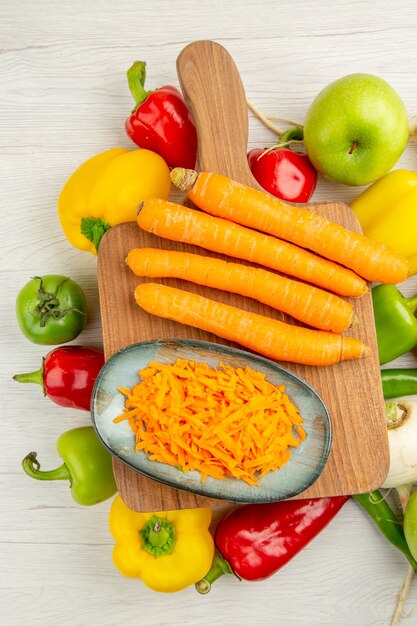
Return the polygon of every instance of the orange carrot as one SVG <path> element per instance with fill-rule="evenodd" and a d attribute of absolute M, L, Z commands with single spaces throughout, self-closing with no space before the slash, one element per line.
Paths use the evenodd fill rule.
<path fill-rule="evenodd" d="M 272 359 L 312 365 L 329 365 L 350 359 L 359 359 L 370 355 L 370 349 L 359 340 L 323 331 L 309 329 L 288 324 L 230 306 L 181 290 L 154 283 L 142 283 L 135 288 L 135 297 L 137 304 L 149 313 L 210 332 L 241 345 Z"/>
<path fill-rule="evenodd" d="M 256 263 L 296 277 L 344 296 L 362 296 L 367 289 L 366 282 L 351 271 L 331 261 L 319 257 L 308 251 L 265 234 L 257 232 L 223 219 L 214 217 L 192 209 L 160 199 L 148 199 L 139 206 L 137 220 L 139 226 L 143 229 L 168 239 L 197 245 L 213 251 Z"/>
<path fill-rule="evenodd" d="M 118 390 L 126 395 L 125 412 L 114 420 L 115 424 L 127 419 L 136 437 L 135 450 L 149 453 L 151 459 L 181 468 L 184 472 L 195 469 L 200 471 L 203 483 L 208 475 L 221 480 L 232 477 L 241 479 L 254 486 L 262 476 L 283 466 L 290 458 L 290 447 L 298 447 L 307 435 L 302 427 L 303 419 L 284 391 L 284 385 L 272 385 L 262 373 L 247 367 L 243 369 L 221 364 L 217 370 L 205 364 L 183 359 L 171 365 L 152 362 L 140 372 L 141 382 L 131 390 L 124 388 Z"/>
<path fill-rule="evenodd" d="M 313 251 L 328 259 L 335 261 L 351 269 L 368 280 L 385 283 L 398 283 L 406 279 L 409 273 L 409 264 L 405 257 L 387 246 L 343 227 L 324 218 L 305 208 L 292 206 L 266 193 L 241 184 L 225 176 L 204 172 L 198 174 L 192 170 L 176 168 L 171 173 L 172 182 L 186 192 L 189 199 L 198 207 L 211 215 L 218 216 L 288 241 Z"/>
<path fill-rule="evenodd" d="M 292 280 L 262 269 L 224 261 L 220 259 L 183 252 L 148 248 L 139 248 L 130 250 L 126 260 L 127 264 L 137 276 L 152 278 L 179 278 L 205 286 L 235 293 L 252 298 L 288 314 L 304 323 L 319 329 L 340 333 L 347 329 L 353 321 L 353 313 L 351 305 L 337 296 L 312 286 Z"/>

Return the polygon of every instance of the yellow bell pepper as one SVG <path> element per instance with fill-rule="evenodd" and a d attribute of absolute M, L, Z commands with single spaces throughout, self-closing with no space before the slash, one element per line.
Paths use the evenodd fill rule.
<path fill-rule="evenodd" d="M 156 591 L 163 592 L 176 592 L 200 580 L 210 569 L 214 553 L 214 542 L 209 530 L 211 519 L 211 508 L 200 508 L 149 513 L 139 513 L 128 508 L 118 495 L 112 503 L 109 517 L 110 529 L 116 543 L 113 553 L 114 564 L 123 575 L 142 579 L 147 586 Z"/>
<path fill-rule="evenodd" d="M 170 177 L 168 165 L 157 153 L 144 149 L 128 150 L 121 148 L 108 150 L 93 157 L 86 161 L 73 173 L 64 186 L 58 199 L 58 213 L 64 233 L 71 244 L 80 249 L 89 251 L 96 254 L 102 235 L 112 226 L 125 222 L 136 221 L 136 208 L 140 202 L 151 197 L 167 199 L 170 189 Z"/>
<path fill-rule="evenodd" d="M 358 218 L 365 235 L 375 240 L 390 246 L 408 258 L 410 266 L 410 275 L 417 274 L 417 172 L 405 170 L 396 170 L 389 173 L 371 185 L 354 200 L 351 206 Z"/>

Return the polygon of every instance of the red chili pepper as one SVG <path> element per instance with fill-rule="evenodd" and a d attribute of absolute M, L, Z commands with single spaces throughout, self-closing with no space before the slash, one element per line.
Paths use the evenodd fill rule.
<path fill-rule="evenodd" d="M 250 581 L 262 580 L 272 575 L 286 564 L 320 532 L 333 518 L 349 498 L 349 495 L 340 497 L 294 500 L 255 505 L 251 504 L 238 507 L 229 512 L 220 522 L 215 532 L 215 540 L 217 551 L 211 568 L 206 577 L 196 584 L 196 589 L 201 593 L 207 593 L 210 589 L 212 582 L 225 573 L 233 573 L 240 578 Z"/>
<path fill-rule="evenodd" d="M 197 133 L 186 104 L 179 90 L 172 86 L 164 86 L 152 91 L 146 91 L 144 87 L 146 72 L 145 62 L 138 61 L 134 63 L 127 73 L 129 86 L 136 103 L 131 115 L 127 119 L 125 125 L 127 134 L 139 147 L 151 150 L 163 157 L 169 167 L 183 167 L 191 170 L 195 166 L 197 150 Z"/>
<path fill-rule="evenodd" d="M 44 395 L 48 396 L 52 401 L 61 406 L 90 411 L 90 402 L 92 390 L 97 376 L 104 364 L 104 356 L 102 351 L 96 349 L 77 346 L 65 346 L 53 350 L 43 358 L 41 368 L 34 372 L 15 375 L 14 380 L 21 382 L 28 382 L 40 384 L 43 389 Z"/>

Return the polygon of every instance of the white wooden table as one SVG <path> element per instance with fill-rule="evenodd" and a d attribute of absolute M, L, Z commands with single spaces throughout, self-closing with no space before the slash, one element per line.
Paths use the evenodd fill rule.
<path fill-rule="evenodd" d="M 109 147 L 132 146 L 124 133 L 124 120 L 132 105 L 124 71 L 136 58 L 147 60 L 149 88 L 176 82 L 175 59 L 182 48 L 193 39 L 212 38 L 226 46 L 238 65 L 249 98 L 266 114 L 302 119 L 315 94 L 331 80 L 352 72 L 364 71 L 382 75 L 401 93 L 411 115 L 417 114 L 416 35 L 417 5 L 411 0 L 396 2 L 262 0 L 214 0 L 210 2 L 114 0 L 29 1 L 2 0 L 0 4 L 0 94 L 1 218 L 0 222 L 1 404 L 0 524 L 1 528 L 1 625 L 61 626 L 166 625 L 256 624 L 296 626 L 382 626 L 389 623 L 407 565 L 401 554 L 385 542 L 356 503 L 349 502 L 329 527 L 279 574 L 259 584 L 240 583 L 231 576 L 218 582 L 207 597 L 201 597 L 191 588 L 174 595 L 155 594 L 138 581 L 121 577 L 111 564 L 112 541 L 107 526 L 109 502 L 87 509 L 75 505 L 65 484 L 30 481 L 21 471 L 20 460 L 31 450 L 36 450 L 45 469 L 58 465 L 55 442 L 61 432 L 87 422 L 85 413 L 61 409 L 42 397 L 40 389 L 13 383 L 12 374 L 36 368 L 46 350 L 25 340 L 15 323 L 14 304 L 18 289 L 33 275 L 64 272 L 80 282 L 86 292 L 90 313 L 88 328 L 80 338 L 85 345 L 101 346 L 95 257 L 71 248 L 61 232 L 56 213 L 57 196 L 67 177 L 83 160 Z M 336 199 L 349 202 L 360 191 L 321 180 L 314 199 Z M 250 116 L 250 147 L 271 145 L 275 136 Z M 410 144 L 397 167 L 416 168 L 417 144 Z M 417 624 L 416 581 L 405 610 L 412 615 L 404 624 Z M 416 278 L 405 283 L 403 293 L 412 294 L 417 288 Z M 402 365 L 416 366 L 416 357 L 410 354 L 398 361 Z"/>

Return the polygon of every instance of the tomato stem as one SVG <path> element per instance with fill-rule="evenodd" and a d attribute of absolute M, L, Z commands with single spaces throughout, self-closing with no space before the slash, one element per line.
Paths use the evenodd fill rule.
<path fill-rule="evenodd" d="M 62 319 L 68 312 L 76 312 L 84 316 L 84 312 L 75 307 L 68 307 L 64 309 L 59 309 L 60 303 L 58 297 L 58 293 L 60 288 L 65 282 L 69 280 L 67 276 L 58 284 L 54 293 L 45 291 L 43 285 L 43 281 L 41 277 L 35 276 L 32 280 L 39 280 L 38 298 L 40 299 L 31 313 L 35 318 L 40 316 L 40 320 L 39 324 L 41 328 L 45 327 L 48 320 L 51 317 L 56 320 Z"/>

